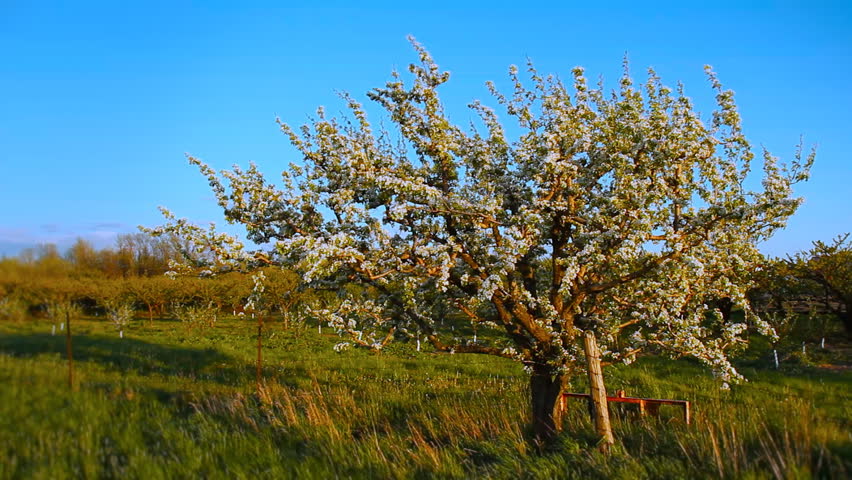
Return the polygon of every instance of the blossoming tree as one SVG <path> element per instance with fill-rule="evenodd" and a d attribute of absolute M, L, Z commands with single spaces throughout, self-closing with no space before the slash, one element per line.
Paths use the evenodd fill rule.
<path fill-rule="evenodd" d="M 798 153 L 788 167 L 764 151 L 762 189 L 752 192 L 746 185 L 754 153 L 742 132 L 732 92 L 724 89 L 707 68 L 718 108 L 705 123 L 681 88 L 671 90 L 651 70 L 644 84 L 636 86 L 626 71 L 612 93 L 588 85 L 582 69 L 575 68 L 571 85 L 552 76 L 542 77 L 530 66 L 527 82 L 511 67 L 512 93 L 505 94 L 489 83 L 490 91 L 514 123 L 511 136 L 494 110 L 477 101 L 469 106 L 477 119 L 469 128 L 451 123 L 437 89 L 450 78 L 416 42 L 420 62 L 410 66 L 410 80 L 395 72 L 386 85 L 367 95 L 385 110 L 392 129 L 374 128 L 361 104 L 345 93 L 349 116 L 330 119 L 321 108 L 313 121 L 297 130 L 281 122 L 281 127 L 303 158 L 283 172 L 283 185 L 268 181 L 255 166 L 218 173 L 196 158 L 189 158 L 207 178 L 228 221 L 245 225 L 250 240 L 269 247 L 266 252 L 249 252 L 233 237 L 193 225 L 166 212 L 168 224 L 155 230 L 187 236 L 214 253 L 214 268 L 282 263 L 298 270 L 306 282 L 334 284 L 357 282 L 369 285 L 376 295 L 353 295 L 323 316 L 338 329 L 380 346 L 390 330 L 428 340 L 437 351 L 496 355 L 521 361 L 530 375 L 533 426 L 538 436 L 547 437 L 562 428 L 558 400 L 570 376 L 583 370 L 581 330 L 593 330 L 608 361 L 630 362 L 642 348 L 697 357 L 728 382 L 741 378 L 726 358 L 726 350 L 742 343 L 746 324 L 726 322 L 707 302 L 728 297 L 759 325 L 745 298 L 747 273 L 758 254 L 755 244 L 783 225 L 800 202 L 792 197 L 791 184 L 806 179 L 814 155 Z M 458 339 L 436 327 L 444 316 L 454 314 L 502 332 L 501 340 Z"/>
<path fill-rule="evenodd" d="M 852 338 L 852 241 L 850 241 L 850 233 L 837 236 L 830 244 L 820 241 L 813 242 L 813 248 L 789 257 L 783 262 L 786 269 L 801 281 L 815 285 L 821 291 L 825 307 L 842 323 L 847 336 Z"/>

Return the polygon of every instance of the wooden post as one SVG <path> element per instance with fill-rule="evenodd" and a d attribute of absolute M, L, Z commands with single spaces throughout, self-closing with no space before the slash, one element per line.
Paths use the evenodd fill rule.
<path fill-rule="evenodd" d="M 593 331 L 587 330 L 584 334 L 584 346 L 587 362 L 590 387 L 590 391 L 593 408 L 593 419 L 597 433 L 601 438 L 601 450 L 608 451 L 610 446 L 614 444 L 614 439 L 611 429 L 608 412 L 607 396 L 600 361 L 600 353 L 597 347 L 595 337 Z"/>
<path fill-rule="evenodd" d="M 256 383 L 258 395 L 260 396 L 262 388 L 262 328 L 263 326 L 262 315 L 258 315 L 257 318 L 258 321 L 257 326 L 257 352 L 256 375 Z"/>
<path fill-rule="evenodd" d="M 66 308 L 65 317 L 66 343 L 66 347 L 68 366 L 68 378 L 69 388 L 73 390 L 74 386 L 73 379 L 73 359 L 72 342 L 70 320 L 70 311 Z"/>

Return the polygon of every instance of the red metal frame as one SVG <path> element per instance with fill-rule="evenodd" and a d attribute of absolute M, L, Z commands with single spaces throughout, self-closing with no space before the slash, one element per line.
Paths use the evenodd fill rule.
<path fill-rule="evenodd" d="M 654 416 L 658 415 L 660 405 L 675 405 L 683 408 L 683 417 L 685 424 L 689 425 L 691 422 L 691 402 L 684 400 L 660 399 L 633 397 L 626 397 L 623 390 L 619 390 L 615 396 L 607 396 L 607 402 L 627 403 L 638 404 L 640 417 L 649 414 Z M 560 407 L 564 412 L 567 408 L 567 398 L 584 398 L 589 399 L 591 395 L 583 393 L 566 393 L 562 393 Z"/>

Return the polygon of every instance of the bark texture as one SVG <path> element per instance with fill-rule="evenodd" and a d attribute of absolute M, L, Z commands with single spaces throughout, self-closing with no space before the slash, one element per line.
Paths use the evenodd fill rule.
<path fill-rule="evenodd" d="M 546 442 L 552 440 L 562 429 L 562 421 L 561 396 L 565 389 L 568 378 L 562 374 L 554 374 L 551 368 L 543 367 L 534 367 L 530 380 L 533 434 L 538 441 Z"/>

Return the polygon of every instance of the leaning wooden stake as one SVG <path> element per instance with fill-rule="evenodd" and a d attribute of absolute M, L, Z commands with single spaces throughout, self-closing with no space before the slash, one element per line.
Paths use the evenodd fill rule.
<path fill-rule="evenodd" d="M 258 395 L 261 396 L 262 392 L 262 330 L 263 324 L 262 315 L 258 315 L 257 318 L 258 322 L 257 327 L 257 353 L 256 376 L 256 383 Z"/>
<path fill-rule="evenodd" d="M 72 342 L 70 320 L 70 313 L 67 308 L 65 314 L 66 346 L 68 365 L 68 378 L 69 388 L 72 389 L 74 388 L 73 377 L 73 359 Z"/>
<path fill-rule="evenodd" d="M 611 429 L 608 412 L 607 396 L 600 361 L 600 353 L 597 347 L 595 337 L 593 331 L 585 331 L 584 336 L 584 346 L 587 362 L 590 387 L 591 400 L 593 405 L 593 420 L 598 434 L 601 438 L 601 450 L 608 451 L 610 446 L 614 444 L 614 439 Z"/>

